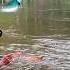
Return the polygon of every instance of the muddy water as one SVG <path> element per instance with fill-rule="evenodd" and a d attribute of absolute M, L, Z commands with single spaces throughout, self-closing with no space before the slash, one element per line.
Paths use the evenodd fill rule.
<path fill-rule="evenodd" d="M 46 59 L 41 63 L 35 64 L 36 63 L 31 63 L 20 60 L 17 60 L 19 61 L 13 63 L 12 65 L 6 66 L 1 67 L 0 70 L 6 70 L 6 68 L 10 70 L 10 69 L 15 70 L 70 70 L 70 7 L 69 0 L 52 0 L 25 0 L 23 3 L 23 8 L 18 11 L 19 12 L 13 13 L 0 13 L 1 17 L 0 18 L 0 28 L 1 28 L 3 32 L 3 36 L 0 39 L 0 53 L 2 57 L 3 53 L 8 52 L 6 51 L 11 52 L 16 50 L 20 50 L 26 53 L 27 54 L 37 54 L 44 55 Z"/>

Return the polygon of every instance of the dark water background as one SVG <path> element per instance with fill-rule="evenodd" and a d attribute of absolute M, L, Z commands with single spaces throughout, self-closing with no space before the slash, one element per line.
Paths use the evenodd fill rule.
<path fill-rule="evenodd" d="M 46 62 L 45 60 L 41 65 L 39 64 L 36 68 L 35 64 L 33 69 L 32 69 L 32 65 L 29 67 L 25 66 L 27 67 L 23 70 L 65 70 L 70 70 L 70 0 L 24 0 L 23 3 L 23 8 L 21 8 L 18 12 L 14 13 L 4 13 L 0 12 L 0 29 L 4 30 L 3 31 L 3 35 L 0 39 L 0 53 L 1 55 L 6 52 L 8 51 L 10 52 L 14 50 L 22 50 L 26 53 L 30 53 L 28 54 L 34 53 L 32 54 L 36 53 L 39 54 L 44 55 L 48 58 L 46 58 Z M 21 69 L 17 68 L 13 70 L 22 70 L 24 69 L 22 67 Z"/>

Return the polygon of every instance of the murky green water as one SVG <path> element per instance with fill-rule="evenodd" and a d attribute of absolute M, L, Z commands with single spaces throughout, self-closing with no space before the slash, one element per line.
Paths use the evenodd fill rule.
<path fill-rule="evenodd" d="M 26 66 L 26 68 L 24 70 L 26 70 L 27 69 L 27 70 L 30 70 L 30 67 L 31 67 L 31 70 L 37 70 L 38 69 L 38 70 L 70 70 L 70 0 L 24 0 L 24 2 L 23 2 L 23 8 L 18 11 L 18 12 L 15 13 L 2 13 L 2 12 L 0 12 L 0 29 L 3 30 L 3 36 L 0 38 L 0 51 L 1 53 L 0 54 L 3 54 L 4 52 L 6 52 L 6 51 L 13 51 L 13 50 L 23 50 L 25 53 L 33 53 L 34 54 L 34 53 L 41 54 L 41 55 L 44 55 L 47 56 L 46 61 L 44 62 L 41 65 L 40 64 L 38 64 L 38 67 L 37 67 L 34 65 L 34 68 L 32 69 L 31 65 L 30 67 L 28 67 Z M 18 68 L 14 70 L 23 70 L 23 68 L 20 69 Z M 38 68 L 36 69 L 36 68 Z M 28 69 L 29 68 L 29 69 Z"/>

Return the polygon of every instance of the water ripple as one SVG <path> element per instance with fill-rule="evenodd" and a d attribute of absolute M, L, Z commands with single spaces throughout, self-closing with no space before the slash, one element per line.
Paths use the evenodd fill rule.
<path fill-rule="evenodd" d="M 32 55 L 30 54 L 35 54 L 44 55 L 45 56 L 45 60 L 41 63 L 36 64 L 27 62 L 26 61 L 22 63 L 22 59 L 21 61 L 17 61 L 20 63 L 13 63 L 11 67 L 16 67 L 14 69 L 12 68 L 14 70 L 32 70 L 30 69 L 35 70 L 47 70 L 45 69 L 50 70 L 70 70 L 70 40 L 58 39 L 47 38 L 43 37 L 44 38 L 40 37 L 42 38 L 34 38 L 36 37 L 32 38 L 32 44 L 27 44 L 13 43 L 7 45 L 5 49 L 9 51 L 13 50 L 11 51 L 20 50 L 26 53 L 27 54 Z M 6 68 L 8 67 L 4 67 L 2 68 Z"/>
<path fill-rule="evenodd" d="M 49 58 L 51 65 L 52 63 L 52 67 L 54 67 L 51 69 L 58 70 L 56 69 L 61 70 L 69 70 L 70 68 L 70 40 L 65 40 L 55 39 L 44 38 L 40 39 L 33 39 L 34 42 L 35 40 L 35 42 L 43 47 L 48 48 L 44 50 L 48 50 L 49 52 L 48 51 L 49 56 L 50 60 Z M 45 51 L 45 53 L 46 53 L 46 52 Z"/>

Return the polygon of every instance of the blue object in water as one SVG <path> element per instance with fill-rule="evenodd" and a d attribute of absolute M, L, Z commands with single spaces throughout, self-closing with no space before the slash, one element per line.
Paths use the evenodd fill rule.
<path fill-rule="evenodd" d="M 20 6 L 22 1 L 23 0 L 11 0 L 11 1 L 2 8 L 1 7 L 1 12 L 16 12 Z"/>

